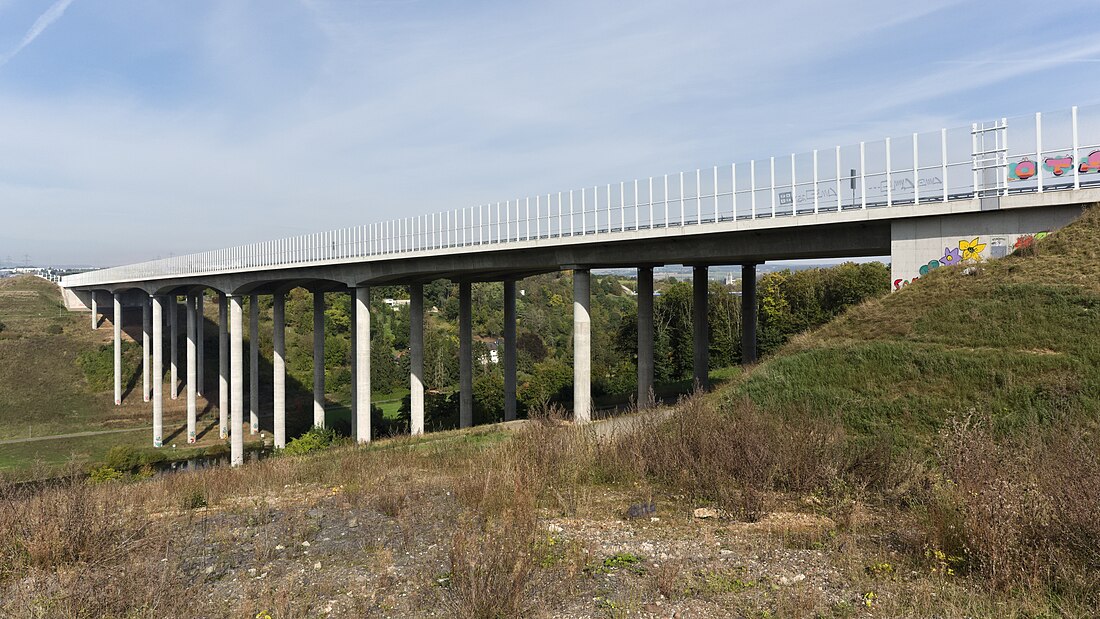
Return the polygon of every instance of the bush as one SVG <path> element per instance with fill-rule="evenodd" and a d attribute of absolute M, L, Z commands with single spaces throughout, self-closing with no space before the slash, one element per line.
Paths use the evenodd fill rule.
<path fill-rule="evenodd" d="M 63 329 L 61 325 L 57 324 L 51 324 L 46 327 L 45 332 L 51 335 L 59 335 L 63 333 Z M 2 331 L 1 327 L 0 331 Z"/>
<path fill-rule="evenodd" d="M 328 429 L 315 426 L 302 435 L 289 441 L 286 446 L 281 452 L 288 455 L 302 455 L 326 449 L 336 441 L 337 437 L 336 431 L 328 427 Z"/>
<path fill-rule="evenodd" d="M 104 459 L 104 466 L 119 471 L 130 471 L 138 467 L 143 463 L 141 454 L 131 446 L 118 445 L 109 449 Z"/>
<path fill-rule="evenodd" d="M 109 466 L 102 466 L 91 470 L 89 476 L 89 481 L 92 483 L 103 483 L 121 480 L 123 477 L 123 473 Z"/>

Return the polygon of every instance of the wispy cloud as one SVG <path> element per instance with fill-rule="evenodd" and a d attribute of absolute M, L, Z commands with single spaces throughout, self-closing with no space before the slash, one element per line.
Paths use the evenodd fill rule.
<path fill-rule="evenodd" d="M 58 0 L 41 15 L 38 18 L 24 36 L 18 45 L 10 51 L 0 56 L 0 67 L 6 64 L 28 46 L 52 24 L 62 16 L 73 0 Z"/>

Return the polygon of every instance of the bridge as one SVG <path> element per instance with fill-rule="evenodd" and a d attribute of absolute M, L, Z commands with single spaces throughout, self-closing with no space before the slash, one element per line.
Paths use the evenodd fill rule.
<path fill-rule="evenodd" d="M 351 432 L 361 444 L 370 441 L 370 288 L 379 285 L 407 285 L 410 293 L 411 433 L 424 432 L 423 342 L 423 283 L 444 277 L 459 284 L 460 426 L 473 424 L 471 283 L 503 281 L 505 418 L 516 418 L 516 280 L 535 274 L 565 270 L 573 271 L 574 417 L 577 424 L 591 420 L 590 272 L 595 268 L 636 268 L 638 272 L 638 404 L 651 403 L 653 385 L 653 268 L 670 263 L 693 266 L 694 378 L 705 386 L 708 371 L 707 272 L 712 265 L 741 265 L 743 286 L 743 363 L 756 362 L 756 266 L 767 261 L 891 256 L 893 288 L 901 288 L 934 268 L 1001 257 L 1076 218 L 1084 204 L 1100 201 L 1100 110 L 1099 106 L 993 121 L 859 144 L 527 197 L 64 276 L 62 286 L 70 306 L 91 308 L 95 328 L 101 299 L 113 303 L 115 400 L 121 404 L 121 318 L 123 306 L 143 309 L 143 398 L 152 401 L 154 447 L 163 444 L 163 336 L 166 313 L 170 322 L 172 398 L 177 388 L 178 299 L 185 298 L 187 427 L 189 443 L 196 437 L 196 397 L 203 382 L 203 302 L 207 290 L 216 291 L 219 305 L 219 422 L 221 437 L 230 439 L 232 465 L 243 463 L 244 410 L 244 297 L 250 297 L 249 338 L 258 341 L 257 296 L 272 295 L 274 319 L 273 408 L 275 446 L 286 446 L 284 315 L 287 290 L 302 286 L 314 294 L 314 425 L 324 425 L 324 293 L 343 291 L 352 298 L 353 399 Z M 254 345 L 250 357 L 249 431 L 258 432 L 258 372 Z"/>

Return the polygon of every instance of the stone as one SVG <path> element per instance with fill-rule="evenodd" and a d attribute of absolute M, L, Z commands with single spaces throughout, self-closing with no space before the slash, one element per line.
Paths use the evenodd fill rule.
<path fill-rule="evenodd" d="M 636 518 L 650 517 L 656 514 L 657 510 L 656 505 L 654 501 L 647 502 L 632 505 L 628 508 L 626 516 L 633 519 Z"/>
<path fill-rule="evenodd" d="M 713 508 L 707 507 L 703 507 L 697 508 L 693 511 L 693 516 L 698 519 L 718 518 L 719 515 L 717 510 Z"/>

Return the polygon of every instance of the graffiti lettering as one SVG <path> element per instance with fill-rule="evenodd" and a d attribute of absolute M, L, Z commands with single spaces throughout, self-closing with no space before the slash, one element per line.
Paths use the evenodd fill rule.
<path fill-rule="evenodd" d="M 1036 163 L 1027 159 L 1025 159 L 1010 167 L 1010 180 L 1026 180 L 1034 176 L 1037 172 L 1037 167 Z"/>
<path fill-rule="evenodd" d="M 1079 166 L 1079 173 L 1083 174 L 1092 171 L 1100 171 L 1100 150 L 1092 152 L 1085 161 L 1081 162 Z"/>
<path fill-rule="evenodd" d="M 1067 169 L 1072 169 L 1073 165 L 1073 158 L 1067 155 L 1062 157 L 1048 158 L 1044 159 L 1044 167 L 1054 175 L 1054 176 L 1059 177 L 1063 175 Z"/>

